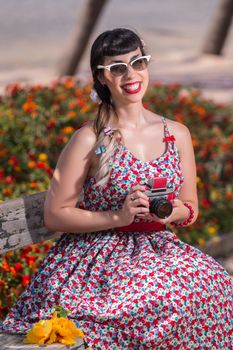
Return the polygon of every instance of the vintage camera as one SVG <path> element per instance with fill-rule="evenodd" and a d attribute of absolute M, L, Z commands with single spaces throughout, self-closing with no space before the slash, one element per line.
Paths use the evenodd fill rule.
<path fill-rule="evenodd" d="M 145 191 L 145 193 L 150 199 L 150 213 L 153 213 L 158 216 L 158 217 L 163 219 L 167 217 L 172 213 L 173 207 L 171 201 L 171 200 L 175 198 L 175 194 L 174 191 L 173 186 L 171 183 L 167 183 L 167 178 L 165 177 L 155 177 L 157 178 L 153 178 L 149 179 L 146 185 L 149 189 Z"/>

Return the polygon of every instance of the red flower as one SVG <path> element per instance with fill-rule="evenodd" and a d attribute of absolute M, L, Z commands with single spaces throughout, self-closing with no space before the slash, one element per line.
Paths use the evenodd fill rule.
<path fill-rule="evenodd" d="M 46 127 L 48 131 L 49 130 L 51 129 L 55 126 L 56 120 L 55 122 L 55 118 L 51 118 L 48 123 Z"/>
<path fill-rule="evenodd" d="M 16 94 L 21 91 L 21 87 L 20 87 L 19 83 L 15 83 L 7 85 L 5 90 L 7 95 L 12 95 L 12 96 Z"/>
<path fill-rule="evenodd" d="M 37 162 L 36 167 L 40 169 L 44 169 L 46 165 L 45 163 L 41 162 Z"/>
<path fill-rule="evenodd" d="M 26 256 L 25 259 L 26 257 L 27 264 L 31 267 L 34 263 L 36 260 L 36 256 Z"/>
<path fill-rule="evenodd" d="M 23 275 L 22 278 L 22 283 L 24 287 L 28 285 L 30 280 L 30 276 L 28 275 Z"/>
<path fill-rule="evenodd" d="M 6 184 L 10 184 L 14 182 L 15 180 L 13 176 L 12 175 L 8 175 L 7 177 L 6 175 L 5 182 Z"/>
<path fill-rule="evenodd" d="M 16 271 L 21 271 L 23 268 L 22 264 L 18 262 L 15 264 L 15 267 Z"/>
<path fill-rule="evenodd" d="M 13 166 L 15 166 L 19 165 L 19 162 L 16 156 L 12 155 L 12 157 L 11 155 L 8 161 L 8 165 L 9 164 Z"/>
<path fill-rule="evenodd" d="M 53 169 L 49 168 L 47 170 L 46 168 L 46 173 L 50 176 L 54 175 L 53 174 Z"/>
<path fill-rule="evenodd" d="M 206 209 L 208 209 L 210 206 L 210 201 L 206 200 L 208 199 L 203 198 L 201 201 L 201 205 Z"/>
<path fill-rule="evenodd" d="M 29 159 L 34 160 L 36 159 L 36 157 L 34 153 L 30 152 L 27 154 L 27 155 Z"/>

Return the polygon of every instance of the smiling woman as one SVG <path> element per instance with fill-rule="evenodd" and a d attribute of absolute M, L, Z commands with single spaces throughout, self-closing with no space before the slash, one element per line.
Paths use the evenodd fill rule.
<path fill-rule="evenodd" d="M 231 349 L 233 336 L 232 281 L 228 274 L 214 259 L 180 240 L 168 225 L 188 226 L 196 220 L 198 211 L 195 160 L 190 133 L 185 126 L 145 109 L 142 100 L 148 85 L 149 77 L 147 65 L 151 57 L 145 52 L 143 42 L 137 34 L 129 29 L 118 28 L 102 33 L 94 42 L 91 52 L 91 66 L 95 89 L 100 101 L 97 114 L 94 120 L 75 132 L 60 156 L 46 197 L 44 214 L 45 224 L 50 231 L 64 232 L 45 258 L 39 270 L 3 323 L 2 328 L 7 332 L 26 332 L 41 319 L 50 319 L 55 305 L 59 305 L 69 310 L 68 318 L 84 331 L 86 339 L 93 349 L 132 350 Z M 83 199 L 76 204 L 83 189 Z"/>

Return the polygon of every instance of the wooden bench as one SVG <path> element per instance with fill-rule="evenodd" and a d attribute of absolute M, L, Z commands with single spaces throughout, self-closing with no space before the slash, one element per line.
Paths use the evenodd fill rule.
<path fill-rule="evenodd" d="M 78 350 L 84 350 L 85 348 L 83 344 L 82 338 L 78 338 L 77 342 L 75 345 L 69 346 L 65 346 L 61 344 L 57 343 L 52 344 L 47 346 L 41 345 L 32 344 L 28 345 L 23 344 L 23 340 L 24 336 L 20 335 L 17 335 L 0 333 L 0 350 L 52 350 L 63 350 L 67 349 Z"/>
<path fill-rule="evenodd" d="M 40 193 L 10 200 L 0 203 L 0 254 L 4 254 L 8 251 L 14 250 L 28 245 L 59 237 L 61 233 L 49 232 L 44 225 L 43 214 L 43 210 L 46 191 Z M 204 247 L 200 248 L 205 252 L 214 257 L 222 256 L 223 257 L 233 252 L 233 232 L 223 236 L 214 244 L 208 242 Z M 33 345 L 22 345 L 22 339 L 23 337 L 19 335 L 12 335 L 1 333 L 0 336 L 0 350 L 27 350 L 36 349 L 41 350 L 41 346 Z M 61 349 L 65 349 L 68 347 L 58 344 L 55 344 L 47 346 L 48 350 Z M 85 348 L 80 338 L 75 346 L 69 347 L 71 349 L 77 349 L 84 350 Z"/>
<path fill-rule="evenodd" d="M 43 210 L 46 191 L 32 195 L 10 200 L 0 203 L 0 254 L 4 254 L 8 251 L 14 250 L 31 244 L 41 242 L 46 240 L 58 238 L 60 235 L 59 233 L 49 232 L 44 225 L 43 214 Z M 40 350 L 44 348 L 44 346 L 34 345 L 25 345 L 21 342 L 25 336 L 2 333 L 0 333 L 0 350 Z M 46 349 L 51 350 L 60 350 L 71 349 L 84 350 L 85 348 L 84 344 L 81 338 L 78 338 L 76 344 L 68 347 L 61 344 L 54 344 L 46 346 Z"/>

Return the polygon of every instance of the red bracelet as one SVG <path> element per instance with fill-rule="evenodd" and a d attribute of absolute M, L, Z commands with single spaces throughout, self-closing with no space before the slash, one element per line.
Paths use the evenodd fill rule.
<path fill-rule="evenodd" d="M 171 224 L 176 227 L 182 227 L 187 225 L 193 220 L 194 216 L 194 211 L 191 205 L 190 205 L 186 203 L 184 203 L 184 207 L 185 205 L 189 210 L 189 216 L 186 220 L 179 223 L 173 222 Z"/>

